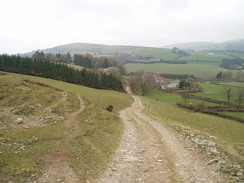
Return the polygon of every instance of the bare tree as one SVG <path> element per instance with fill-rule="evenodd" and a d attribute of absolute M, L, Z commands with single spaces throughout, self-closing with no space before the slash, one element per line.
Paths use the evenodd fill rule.
<path fill-rule="evenodd" d="M 237 92 L 236 93 L 236 100 L 238 104 L 239 108 L 241 108 L 241 107 L 244 102 L 244 88 L 238 88 Z"/>
<path fill-rule="evenodd" d="M 134 75 L 135 76 L 131 76 L 128 81 L 129 86 L 132 93 L 137 94 L 138 94 L 139 89 L 138 78 Z"/>
<path fill-rule="evenodd" d="M 138 71 L 140 72 L 136 72 L 135 75 L 131 76 L 131 78 L 129 80 L 129 85 L 133 93 L 138 94 L 140 91 L 143 96 L 149 95 L 149 93 L 153 90 L 156 85 L 156 83 L 151 73 L 145 73 L 142 71 Z"/>
<path fill-rule="evenodd" d="M 181 96 L 184 100 L 184 102 L 191 97 L 190 96 L 188 93 L 184 93 L 182 94 L 181 95 Z"/>
<path fill-rule="evenodd" d="M 232 87 L 231 87 L 227 86 L 229 87 L 224 87 L 224 94 L 226 95 L 228 104 L 230 103 L 230 101 L 232 94 Z"/>

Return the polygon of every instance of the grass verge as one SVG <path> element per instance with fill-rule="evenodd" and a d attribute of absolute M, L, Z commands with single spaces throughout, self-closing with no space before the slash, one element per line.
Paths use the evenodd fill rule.
<path fill-rule="evenodd" d="M 147 110 L 146 109 L 147 114 L 151 115 L 162 121 L 167 123 L 170 125 L 182 125 L 186 127 L 194 130 L 212 141 L 216 142 L 234 161 L 241 163 L 243 158 L 244 152 L 243 142 L 244 136 L 244 124 L 230 120 L 225 119 L 209 115 L 198 113 L 190 112 L 176 107 L 170 104 L 159 101 L 156 101 L 149 98 L 143 98 L 143 102 L 146 104 Z"/>

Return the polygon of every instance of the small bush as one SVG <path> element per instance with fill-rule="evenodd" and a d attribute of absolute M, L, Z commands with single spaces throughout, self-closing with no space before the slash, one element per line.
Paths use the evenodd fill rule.
<path fill-rule="evenodd" d="M 198 111 L 202 112 L 206 110 L 207 110 L 207 105 L 203 103 L 199 103 L 194 106 L 196 111 Z"/>
<path fill-rule="evenodd" d="M 113 108 L 112 104 L 111 106 L 110 104 L 107 108 L 106 106 L 106 110 L 110 112 L 112 112 Z"/>
<path fill-rule="evenodd" d="M 24 106 L 18 109 L 13 112 L 15 115 L 23 115 L 28 116 L 34 113 L 34 107 L 30 106 Z"/>

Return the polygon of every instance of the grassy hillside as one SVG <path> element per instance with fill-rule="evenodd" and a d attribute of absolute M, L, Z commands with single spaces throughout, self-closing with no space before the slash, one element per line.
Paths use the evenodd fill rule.
<path fill-rule="evenodd" d="M 72 167 L 83 183 L 90 177 L 96 177 L 105 169 L 113 154 L 118 145 L 123 129 L 123 124 L 118 116 L 117 112 L 131 104 L 132 99 L 124 93 L 102 90 L 97 90 L 48 79 L 0 72 L 0 161 L 0 182 L 30 182 L 37 181 L 40 176 L 46 173 L 50 165 L 56 162 L 65 163 Z M 114 106 L 114 112 L 111 113 L 104 109 L 110 104 Z M 82 98 L 82 103 L 80 103 L 78 95 Z M 76 112 L 83 108 L 81 112 Z"/>
<path fill-rule="evenodd" d="M 203 42 L 194 42 L 174 44 L 172 45 L 166 46 L 166 48 L 170 48 L 177 47 L 183 49 L 193 49 L 197 51 L 210 50 L 239 50 L 244 51 L 244 39 L 240 39 L 242 40 L 233 40 L 219 43 Z"/>
<path fill-rule="evenodd" d="M 146 47 L 140 46 L 129 46 L 109 45 L 98 44 L 84 43 L 72 43 L 70 44 L 62 45 L 51 48 L 41 50 L 45 53 L 68 53 L 68 52 L 72 55 L 76 53 L 76 54 L 81 53 L 89 53 L 94 55 L 98 55 L 109 56 L 114 55 L 118 53 L 122 53 L 131 54 L 135 52 L 146 50 L 157 49 L 159 48 Z M 28 53 L 22 55 L 32 56 L 34 52 L 28 52 L 30 53 Z"/>
<path fill-rule="evenodd" d="M 126 107 L 124 106 L 129 106 L 133 99 L 129 99 L 127 95 L 124 93 L 114 91 L 110 90 L 100 90 L 86 87 L 69 83 L 62 82 L 50 79 L 43 78 L 39 77 L 35 77 L 26 75 L 17 75 L 20 77 L 24 79 L 28 79 L 46 84 L 63 90 L 67 92 L 71 92 L 74 93 L 79 94 L 82 96 L 86 97 L 91 100 L 98 105 L 103 108 L 105 108 L 109 105 L 113 105 L 114 107 L 114 111 L 117 112 L 122 109 Z"/>
<path fill-rule="evenodd" d="M 153 100 L 149 98 L 143 98 L 143 101 L 147 104 L 146 113 L 155 117 L 161 121 L 173 127 L 180 126 L 184 129 L 189 129 L 205 137 L 205 138 L 217 143 L 221 149 L 225 152 L 232 158 L 236 161 L 242 164 L 244 162 L 242 161 L 244 154 L 243 144 L 244 134 L 244 124 L 238 122 L 217 117 L 200 113 L 196 113 L 185 110 L 177 107 L 169 103 L 163 101 L 159 101 Z"/>

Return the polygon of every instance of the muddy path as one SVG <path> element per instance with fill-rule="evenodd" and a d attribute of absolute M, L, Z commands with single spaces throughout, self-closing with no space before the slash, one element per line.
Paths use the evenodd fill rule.
<path fill-rule="evenodd" d="M 224 178 L 216 169 L 215 167 L 207 164 L 209 160 L 206 156 L 205 157 L 196 146 L 182 136 L 163 124 L 142 113 L 144 107 L 138 96 L 133 96 L 135 101 L 132 106 L 120 112 L 120 115 L 124 122 L 125 126 L 125 130 L 119 149 L 118 149 L 114 158 L 110 164 L 106 172 L 98 180 L 89 181 L 98 183 L 102 182 L 107 183 L 133 183 L 137 182 L 160 183 L 177 182 L 190 183 L 207 183 L 226 182 Z"/>

